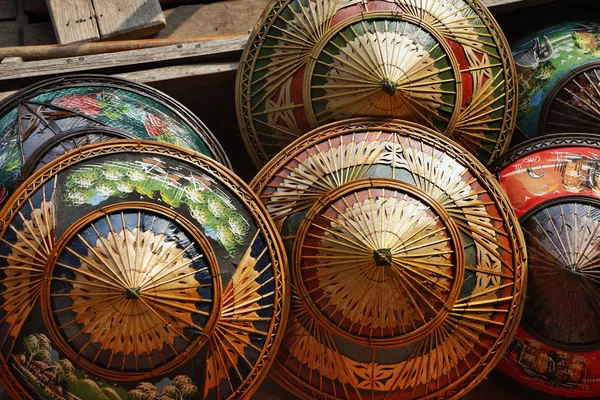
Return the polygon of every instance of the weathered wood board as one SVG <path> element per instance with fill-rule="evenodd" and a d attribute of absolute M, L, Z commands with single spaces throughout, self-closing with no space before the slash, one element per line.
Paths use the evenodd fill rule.
<path fill-rule="evenodd" d="M 58 43 L 75 43 L 98 40 L 100 37 L 96 21 L 94 8 L 91 0 L 46 0 L 50 13 Z"/>
<path fill-rule="evenodd" d="M 133 39 L 151 35 L 159 31 L 166 26 L 165 18 L 158 0 L 92 0 L 95 11 L 100 36 L 103 40 L 111 38 L 122 38 Z"/>
<path fill-rule="evenodd" d="M 226 0 L 207 4 L 185 5 L 163 11 L 168 26 L 158 33 L 156 37 L 161 38 L 167 38 L 193 36 L 236 34 L 242 34 L 249 33 L 255 26 L 270 0 Z M 494 12 L 500 12 L 516 8 L 536 5 L 542 3 L 555 1 L 557 0 L 483 0 L 484 4 Z"/>
<path fill-rule="evenodd" d="M 150 36 L 166 26 L 164 15 L 158 0 L 46 0 L 54 26 L 58 43 L 75 43 L 105 39 L 126 38 L 131 39 Z"/>
<path fill-rule="evenodd" d="M 24 11 L 27 13 L 37 13 L 39 14 L 44 13 L 48 13 L 48 9 L 45 0 L 21 0 L 24 5 Z M 168 6 L 198 3 L 202 0 L 160 0 L 160 4 L 164 6 Z M 17 0 L 13 0 L 14 2 L 19 1 Z"/>
<path fill-rule="evenodd" d="M 157 34 L 157 38 L 215 35 L 240 34 L 246 34 L 250 32 L 258 21 L 269 0 L 229 0 L 220 2 L 205 4 L 181 6 L 164 11 L 167 23 L 167 27 Z"/>
<path fill-rule="evenodd" d="M 239 57 L 249 36 L 245 35 L 234 37 L 187 43 L 157 48 L 125 51 L 121 52 L 38 61 L 32 61 L 4 67 L 0 70 L 0 88 L 6 82 L 24 78 L 45 77 L 56 75 L 84 71 L 105 70 L 113 68 L 153 63 L 153 67 L 158 67 L 161 62 L 182 63 L 191 63 L 202 57 L 232 54 Z"/>

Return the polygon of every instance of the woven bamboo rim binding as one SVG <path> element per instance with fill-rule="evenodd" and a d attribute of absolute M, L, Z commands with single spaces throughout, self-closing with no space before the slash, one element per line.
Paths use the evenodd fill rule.
<path fill-rule="evenodd" d="M 265 11 L 249 40 L 243 55 L 236 82 L 236 103 L 238 119 L 246 147 L 256 165 L 261 167 L 280 150 L 304 133 L 329 122 L 355 117 L 392 117 L 419 123 L 447 135 L 475 154 L 487 165 L 504 152 L 509 144 L 516 117 L 516 82 L 514 78 L 515 66 L 505 38 L 489 11 L 477 0 L 464 0 L 450 4 L 438 0 L 427 2 L 404 0 L 394 3 L 373 1 L 337 3 L 326 0 L 303 2 L 288 0 L 273 2 Z"/>
<path fill-rule="evenodd" d="M 274 367 L 274 378 L 287 389 L 303 399 L 458 398 L 479 383 L 499 361 L 516 329 L 521 315 L 526 278 L 524 240 L 515 216 L 497 183 L 483 165 L 471 155 L 439 134 L 413 123 L 395 120 L 355 119 L 324 126 L 298 139 L 267 164 L 251 184 L 275 220 L 287 248 L 292 250 L 292 303 L 288 328 Z M 432 276 L 440 293 L 431 294 L 419 281 L 430 282 Z M 456 283 L 462 289 L 455 299 L 452 293 Z M 415 312 L 412 324 L 408 315 Z M 432 296 L 419 297 L 418 292 Z"/>
<path fill-rule="evenodd" d="M 510 381 L 510 386 L 519 388 L 517 395 L 524 398 L 533 396 L 547 398 L 600 398 L 600 387 L 596 382 L 600 367 L 596 361 L 600 355 L 600 340 L 596 323 L 594 302 L 600 292 L 597 287 L 597 252 L 600 205 L 600 173 L 598 169 L 598 153 L 600 145 L 597 135 L 581 133 L 563 133 L 546 135 L 525 142 L 500 159 L 494 169 L 521 223 L 530 255 L 528 293 L 530 297 L 526 305 L 521 323 L 505 357 L 501 361 L 494 376 L 500 381 Z"/>
<path fill-rule="evenodd" d="M 70 359 L 74 360 L 86 370 L 99 377 L 116 381 L 146 380 L 155 376 L 163 375 L 175 369 L 195 357 L 202 346 L 206 345 L 210 335 L 214 334 L 215 326 L 222 311 L 222 286 L 219 278 L 218 261 L 207 238 L 198 227 L 169 208 L 157 204 L 141 202 L 122 202 L 98 209 L 86 215 L 68 228 L 56 243 L 46 271 L 46 276 L 42 282 L 40 298 L 43 318 L 53 343 Z M 53 304 L 58 295 L 51 284 L 61 276 L 56 272 L 61 266 L 61 256 L 74 251 L 68 246 L 79 238 L 85 228 L 103 219 L 131 213 L 134 209 L 151 215 L 164 217 L 182 226 L 183 230 L 201 251 L 201 257 L 206 260 L 207 268 L 210 272 L 213 305 L 207 322 L 201 327 L 203 334 L 198 337 L 171 360 L 161 365 L 154 365 L 151 371 L 119 371 L 118 368 L 101 367 L 94 363 L 96 359 L 87 358 L 85 352 L 73 348 L 70 342 L 75 335 L 66 338 L 64 328 L 58 325 L 61 314 Z M 141 271 L 127 270 L 127 262 L 123 262 L 123 256 L 135 244 L 129 243 L 124 236 L 123 243 L 115 242 L 117 248 L 111 248 L 110 258 L 116 262 L 114 266 L 121 270 L 123 277 L 113 289 L 103 288 L 116 294 L 125 290 L 127 299 L 142 298 L 143 284 L 132 284 L 145 278 Z M 72 280 L 74 286 L 87 287 L 87 292 L 79 293 L 80 297 L 98 295 L 94 290 L 106 284 L 105 277 L 110 276 L 111 268 L 105 266 L 108 271 L 94 271 L 98 276 L 80 274 L 79 279 Z M 115 296 L 107 296 L 104 302 L 88 302 L 86 306 L 94 309 L 94 314 L 110 312 Z M 183 306 L 190 301 L 188 297 L 172 290 L 168 299 Z M 165 312 L 166 316 L 174 316 L 178 308 L 160 310 L 164 303 L 151 304 L 151 298 L 146 298 L 144 304 L 158 306 L 155 310 Z M 155 275 L 170 283 L 179 277 L 174 271 Z M 167 263 L 156 264 L 168 270 L 170 266 L 177 263 L 174 258 Z M 124 317 L 122 324 L 135 324 L 136 320 Z M 135 266 L 142 261 L 143 254 L 136 254 Z M 108 225 L 112 236 L 119 236 L 114 230 L 112 225 Z M 151 252 L 153 247 L 147 246 L 143 249 Z M 162 283 L 161 288 L 168 288 L 169 284 Z M 127 300 L 120 305 L 127 307 Z M 87 321 L 90 325 L 99 321 Z M 82 313 L 82 319 L 87 316 Z"/>
<path fill-rule="evenodd" d="M 116 140 L 81 148 L 77 151 L 60 157 L 33 174 L 9 200 L 1 215 L 2 258 L 0 304 L 6 311 L 2 324 L 0 364 L 2 384 L 14 398 L 31 398 L 15 370 L 13 354 L 21 353 L 23 335 L 32 335 L 32 329 L 41 328 L 36 334 L 47 332 L 41 318 L 29 314 L 42 295 L 43 316 L 48 328 L 49 346 L 59 350 L 77 368 L 107 380 L 112 387 L 132 391 L 144 379 L 146 387 L 166 377 L 174 379 L 174 367 L 187 389 L 206 399 L 241 399 L 250 397 L 264 378 L 282 338 L 289 303 L 288 278 L 284 267 L 287 263 L 282 243 L 267 212 L 245 183 L 216 161 L 177 146 L 145 141 Z M 169 250 L 174 238 L 184 237 L 179 250 L 157 255 L 176 264 L 163 265 L 155 274 L 149 269 L 150 282 L 163 285 L 163 290 L 187 290 L 176 285 L 191 284 L 199 290 L 188 293 L 201 315 L 205 299 L 213 299 L 205 319 L 194 316 L 186 334 L 196 338 L 179 356 L 167 358 L 155 371 L 137 362 L 124 369 L 102 364 L 103 354 L 90 357 L 85 350 L 76 353 L 77 341 L 65 340 L 66 328 L 56 317 L 64 307 L 55 302 L 56 284 L 62 284 L 71 293 L 84 285 L 76 282 L 83 276 L 89 288 L 104 286 L 112 289 L 116 280 L 135 279 L 137 272 L 121 268 L 137 256 L 121 253 L 119 248 L 103 262 L 86 261 L 89 268 L 103 269 L 103 273 L 87 275 L 83 259 L 98 259 L 100 248 L 118 236 L 127 249 L 135 249 L 151 240 L 160 239 L 155 251 Z M 123 193 L 118 196 L 107 195 L 102 208 L 92 207 L 68 189 L 72 178 L 82 183 L 82 176 L 72 174 L 103 168 L 107 175 L 116 174 L 111 159 L 121 165 L 149 163 L 151 170 L 165 168 L 165 187 L 181 184 L 183 177 L 172 174 L 187 168 L 195 173 L 184 175 L 206 187 L 195 195 L 181 198 L 181 204 L 161 205 L 160 199 L 172 201 L 167 192 L 159 188 L 150 194 Z M 211 193 L 227 196 L 229 203 L 220 203 L 213 207 L 235 207 L 235 216 L 248 219 L 251 228 L 243 233 L 245 239 L 227 248 L 225 238 L 210 232 L 205 211 L 193 211 L 190 206 L 197 203 L 201 194 L 206 200 Z M 155 301 L 156 309 L 166 322 L 160 326 L 173 336 L 182 319 L 169 320 L 167 311 L 186 298 L 179 295 L 164 303 L 157 302 L 161 291 L 144 293 L 144 284 L 124 287 L 120 301 Z M 187 271 L 192 244 L 202 253 L 194 262 L 204 262 L 209 275 L 201 278 L 195 269 L 183 275 L 159 277 L 170 270 Z M 175 236 L 164 242 L 161 228 L 143 215 L 158 216 Z M 93 224 L 100 239 L 84 245 Z M 68 259 L 79 253 L 80 268 L 69 267 Z M 138 225 L 141 217 L 146 227 L 142 231 L 130 228 Z M 16 280 L 24 283 L 17 289 L 8 282 Z M 189 305 L 183 305 L 179 312 L 193 312 Z M 193 284 L 196 279 L 204 279 L 208 286 Z M 112 341 L 99 341 L 104 348 L 110 348 Z M 72 274 L 55 273 L 60 268 L 71 270 Z M 151 256 L 152 251 L 144 251 L 136 257 Z M 29 301 L 21 307 L 14 307 L 26 297 Z M 130 328 L 134 330 L 145 325 L 133 323 Z M 25 290 L 28 296 L 19 296 L 19 290 Z M 237 380 L 227 375 L 234 370 Z M 33 260 L 23 254 L 36 254 Z M 18 274 L 24 270 L 31 272 L 23 276 Z M 115 275 L 117 269 L 124 270 L 123 274 Z M 25 237 L 33 238 L 24 242 L 18 240 Z M 134 240 L 144 235 L 144 242 Z M 137 213 L 137 219 L 126 216 Z M 152 334 L 149 329 L 139 334 Z M 146 360 L 142 353 L 137 359 Z M 76 302 L 78 297 L 69 295 Z M 26 319 L 26 330 L 22 331 Z"/>

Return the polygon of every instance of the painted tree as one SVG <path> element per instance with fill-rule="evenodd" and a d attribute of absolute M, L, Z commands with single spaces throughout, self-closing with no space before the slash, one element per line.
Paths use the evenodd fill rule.
<path fill-rule="evenodd" d="M 29 366 L 33 360 L 41 361 L 47 363 L 51 363 L 50 354 L 52 349 L 50 340 L 43 334 L 39 333 L 27 336 L 23 339 L 22 343 L 27 361 L 27 366 Z"/>
<path fill-rule="evenodd" d="M 53 384 L 60 386 L 65 391 L 67 390 L 70 383 L 74 382 L 78 379 L 75 375 L 75 369 L 73 365 L 69 360 L 65 359 L 60 359 L 52 362 L 54 369 L 54 377 Z"/>
<path fill-rule="evenodd" d="M 152 383 L 146 382 L 140 382 L 136 387 L 136 388 L 128 392 L 127 400 L 153 400 L 159 394 L 156 388 Z"/>
<path fill-rule="evenodd" d="M 197 387 L 189 377 L 184 375 L 179 375 L 174 378 L 171 385 L 167 386 L 163 389 L 163 394 L 167 395 L 172 398 L 176 400 L 192 400 L 200 398 L 200 393 Z"/>

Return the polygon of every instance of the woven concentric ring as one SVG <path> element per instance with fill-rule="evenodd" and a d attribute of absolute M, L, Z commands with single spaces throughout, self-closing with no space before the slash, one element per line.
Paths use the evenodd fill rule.
<path fill-rule="evenodd" d="M 304 133 L 324 124 L 354 117 L 392 117 L 416 122 L 452 138 L 487 163 L 498 157 L 508 146 L 515 118 L 516 83 L 513 79 L 514 66 L 505 38 L 488 10 L 477 0 L 461 0 L 457 2 L 404 0 L 394 2 L 380 1 L 285 0 L 273 2 L 267 9 L 249 40 L 238 71 L 236 104 L 239 122 L 246 146 L 257 166 L 262 166 L 279 151 Z"/>
<path fill-rule="evenodd" d="M 531 140 L 514 149 L 499 161 L 497 169 L 500 183 L 520 219 L 530 258 L 529 267 L 528 299 L 523 314 L 523 319 L 509 350 L 498 366 L 498 372 L 526 390 L 519 391 L 528 396 L 541 396 L 563 398 L 598 398 L 600 394 L 598 379 L 600 367 L 597 361 L 600 356 L 600 329 L 597 303 L 600 296 L 600 281 L 598 277 L 600 262 L 600 142 L 595 134 L 552 134 Z"/>
<path fill-rule="evenodd" d="M 250 397 L 265 375 L 281 339 L 288 306 L 286 259 L 281 241 L 262 205 L 243 182 L 215 161 L 176 146 L 146 141 L 117 140 L 85 147 L 54 160 L 34 174 L 9 201 L 0 218 L 4 224 L 0 233 L 0 360 L 2 385 L 16 398 L 36 398 L 37 393 L 84 398 L 99 395 L 139 398 L 140 394 L 176 398 L 232 399 Z"/>
<path fill-rule="evenodd" d="M 325 328 L 349 340 L 370 346 L 393 347 L 407 345 L 427 336 L 441 324 L 454 306 L 461 288 L 464 272 L 464 251 L 459 231 L 442 206 L 418 189 L 395 180 L 381 179 L 361 179 L 343 185 L 324 196 L 308 212 L 298 231 L 292 267 L 298 292 L 306 307 Z"/>
<path fill-rule="evenodd" d="M 475 158 L 440 135 L 417 124 L 388 120 L 357 119 L 327 125 L 300 138 L 266 165 L 251 184 L 275 220 L 291 255 L 293 275 L 291 313 L 283 344 L 277 356 L 273 375 L 287 389 L 305 399 L 443 398 L 459 397 L 479 382 L 497 362 L 506 348 L 520 315 L 526 273 L 523 239 L 512 210 L 489 173 Z"/>

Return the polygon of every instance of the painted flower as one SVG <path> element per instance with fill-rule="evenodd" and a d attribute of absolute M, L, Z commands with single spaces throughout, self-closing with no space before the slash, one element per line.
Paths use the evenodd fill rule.
<path fill-rule="evenodd" d="M 74 184 L 78 188 L 82 188 L 86 189 L 91 187 L 97 182 L 98 178 L 98 173 L 97 169 L 93 168 L 83 168 L 72 172 L 68 177 L 66 182 Z"/>
<path fill-rule="evenodd" d="M 75 205 L 79 205 L 83 204 L 87 201 L 87 197 L 82 193 L 80 192 L 72 191 L 67 193 L 67 198 L 71 203 Z"/>
<path fill-rule="evenodd" d="M 102 171 L 103 174 L 105 178 L 111 181 L 115 181 L 121 178 L 122 174 L 118 169 L 112 168 L 107 168 Z"/>
<path fill-rule="evenodd" d="M 247 233 L 249 229 L 249 225 L 247 221 L 243 217 L 238 214 L 234 214 L 228 218 L 228 223 L 231 230 L 236 236 L 243 236 Z"/>
<path fill-rule="evenodd" d="M 84 188 L 88 188 L 92 186 L 94 182 L 91 178 L 82 176 L 78 176 L 77 178 L 76 176 L 73 180 L 77 185 Z"/>
<path fill-rule="evenodd" d="M 126 173 L 130 180 L 135 182 L 140 181 L 146 179 L 146 175 L 143 171 L 136 169 L 128 169 Z"/>
<path fill-rule="evenodd" d="M 98 103 L 96 94 L 84 94 L 82 95 L 73 95 L 62 98 L 57 101 L 58 105 L 65 108 L 70 109 L 76 110 L 90 116 L 95 116 L 101 113 L 102 109 L 99 103 Z"/>
<path fill-rule="evenodd" d="M 103 184 L 103 185 L 98 186 L 97 189 L 98 194 L 102 195 L 103 196 L 109 196 L 113 194 L 114 193 L 114 189 L 111 186 Z"/>
<path fill-rule="evenodd" d="M 160 135 L 164 134 L 168 131 L 168 127 L 167 123 L 154 114 L 147 114 L 144 121 L 144 125 L 148 134 L 152 137 L 157 137 Z"/>
<path fill-rule="evenodd" d="M 188 188 L 186 191 L 187 198 L 188 197 L 192 202 L 197 203 L 204 202 L 205 198 L 204 194 L 202 193 L 203 189 L 201 188 L 191 188 L 193 189 Z"/>
<path fill-rule="evenodd" d="M 123 116 L 131 112 L 131 108 L 128 104 L 127 101 L 123 101 L 120 97 L 113 94 L 103 93 L 98 100 L 99 105 L 102 107 L 104 115 L 108 118 L 112 120 L 118 120 Z"/>
<path fill-rule="evenodd" d="M 219 241 L 230 253 L 234 251 L 236 244 L 236 239 L 234 234 L 226 223 L 220 223 L 216 229 L 217 237 Z"/>
<path fill-rule="evenodd" d="M 192 207 L 190 208 L 192 217 L 198 221 L 201 225 L 207 224 L 213 216 L 212 215 L 208 210 L 202 207 Z"/>
<path fill-rule="evenodd" d="M 117 182 L 117 187 L 118 191 L 125 193 L 129 193 L 133 191 L 133 186 L 128 182 L 124 181 L 121 181 Z"/>
<path fill-rule="evenodd" d="M 208 208 L 213 215 L 218 218 L 220 218 L 224 216 L 229 210 L 228 208 L 223 201 L 222 201 L 217 197 L 213 197 L 215 198 L 210 198 L 208 201 Z"/>

